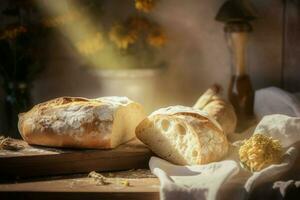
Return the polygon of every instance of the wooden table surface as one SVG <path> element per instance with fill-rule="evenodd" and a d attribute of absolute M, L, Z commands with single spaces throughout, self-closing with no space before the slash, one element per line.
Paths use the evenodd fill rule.
<path fill-rule="evenodd" d="M 100 185 L 92 178 L 87 177 L 87 174 L 46 178 L 31 179 L 0 183 L 0 199 L 44 199 L 49 199 L 53 200 L 64 199 L 86 199 L 90 200 L 95 199 L 141 199 L 145 200 L 150 199 L 159 199 L 159 180 L 152 175 L 149 170 L 144 169 L 142 170 L 136 170 L 108 173 L 101 173 L 109 184 L 105 185 Z M 126 186 L 121 182 L 125 180 L 129 182 L 129 186 Z"/>
<path fill-rule="evenodd" d="M 124 199 L 128 200 L 133 199 L 141 199 L 146 200 L 159 199 L 159 194 L 160 184 L 158 179 L 153 175 L 152 175 L 148 169 L 139 169 L 135 170 L 112 172 L 100 172 L 110 184 L 104 185 L 99 185 L 93 178 L 89 178 L 86 174 L 80 174 L 64 176 L 48 176 L 44 178 L 36 178 L 15 180 L 13 181 L 5 181 L 0 175 L 0 200 L 13 199 L 35 199 L 42 200 L 77 199 L 89 200 L 98 199 Z M 289 172 L 288 179 L 299 180 L 300 160 L 300 153 L 294 167 Z M 235 186 L 230 189 L 228 194 L 222 193 L 222 199 L 230 199 L 231 195 L 236 193 L 236 185 L 232 184 Z M 125 180 L 129 182 L 129 186 L 126 186 L 121 182 Z M 259 195 L 266 192 L 258 191 Z M 300 148 L 300 142 L 296 145 Z M 251 200 L 252 193 L 250 197 Z"/>
<path fill-rule="evenodd" d="M 99 185 L 93 178 L 89 178 L 87 174 L 80 174 L 74 175 L 27 179 L 22 179 L 15 181 L 3 181 L 0 177 L 0 200 L 17 199 L 27 200 L 44 199 L 42 200 L 77 199 L 89 200 L 98 199 L 127 199 L 125 200 L 135 199 L 152 200 L 159 199 L 159 193 L 160 185 L 159 180 L 152 175 L 148 169 L 138 169 L 136 170 L 101 173 L 110 184 L 104 185 Z M 223 190 L 221 199 L 225 200 L 230 199 L 231 195 L 237 194 L 240 182 L 233 179 L 229 185 Z M 300 176 L 299 172 L 300 168 L 300 159 L 298 159 L 293 168 L 289 171 L 288 175 L 278 180 L 299 180 Z M 259 189 L 263 187 L 258 187 L 258 191 L 254 190 L 250 196 L 250 200 L 254 199 L 258 196 L 271 195 L 272 183 L 267 183 L 265 192 Z M 126 186 L 121 182 L 125 180 L 129 181 L 129 186 Z M 259 198 L 263 200 L 268 198 Z M 238 180 L 241 177 L 237 177 Z"/>

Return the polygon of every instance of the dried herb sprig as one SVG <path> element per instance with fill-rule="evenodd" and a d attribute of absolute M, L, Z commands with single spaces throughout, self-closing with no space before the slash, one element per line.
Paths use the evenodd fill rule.
<path fill-rule="evenodd" d="M 19 144 L 13 141 L 15 140 L 9 137 L 0 136 L 0 150 L 9 150 L 16 151 L 20 150 L 24 148 L 24 146 Z"/>

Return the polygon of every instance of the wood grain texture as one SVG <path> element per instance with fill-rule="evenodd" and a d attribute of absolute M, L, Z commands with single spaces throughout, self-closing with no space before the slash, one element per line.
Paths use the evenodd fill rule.
<path fill-rule="evenodd" d="M 107 171 L 124 170 L 136 168 L 148 168 L 148 162 L 152 154 L 150 150 L 147 147 L 137 140 L 133 140 L 128 143 L 121 145 L 115 149 L 107 150 L 70 150 L 31 146 L 22 141 L 16 141 L 26 146 L 24 149 L 18 152 L 3 150 L 0 151 L 0 177 L 23 177 L 64 174 L 89 172 L 94 170 L 97 171 Z"/>
<path fill-rule="evenodd" d="M 149 170 L 142 170 L 142 174 L 138 172 L 140 170 L 132 170 L 130 171 L 110 173 L 115 177 L 107 178 L 107 182 L 113 182 L 112 184 L 106 185 L 97 185 L 95 181 L 91 178 L 87 178 L 87 175 L 76 175 L 50 178 L 50 177 L 42 179 L 20 180 L 18 182 L 10 183 L 0 183 L 0 200 L 13 199 L 44 199 L 48 200 L 57 199 L 87 199 L 91 200 L 96 199 L 140 199 L 147 200 L 154 199 L 159 199 L 160 184 L 158 179 L 151 176 Z M 221 200 L 230 200 L 238 194 L 244 186 L 240 179 L 246 179 L 243 174 L 233 177 L 220 191 L 221 196 L 220 197 Z M 262 192 L 261 190 L 255 191 L 261 187 L 256 188 L 253 193 L 250 194 L 250 200 L 252 195 L 262 197 L 259 199 L 268 199 L 263 197 L 271 196 L 278 193 L 277 191 L 271 189 L 274 182 L 266 182 L 272 186 L 267 190 Z M 285 179 L 283 176 L 281 180 L 292 180 L 290 179 L 298 180 L 299 176 L 299 162 L 290 170 Z M 125 179 L 129 181 L 130 185 L 129 187 L 118 184 L 118 179 Z M 101 173 L 106 177 L 109 173 Z M 144 176 L 148 174 L 149 177 Z"/>
<path fill-rule="evenodd" d="M 300 32 L 300 1 L 296 0 L 284 0 L 285 5 L 284 26 L 284 32 L 283 37 L 284 41 L 283 52 L 283 85 L 285 89 L 291 92 L 299 92 L 300 90 Z"/>
<path fill-rule="evenodd" d="M 107 178 L 109 174 L 115 176 L 110 178 L 105 179 L 112 184 L 104 185 L 97 185 L 95 181 L 91 178 L 87 178 L 87 175 L 76 175 L 51 178 L 23 180 L 17 183 L 4 183 L 0 184 L 0 199 L 52 199 L 94 199 L 141 199 L 146 200 L 159 199 L 159 180 L 152 175 L 149 170 L 132 170 L 128 171 L 109 173 L 102 173 Z M 126 179 L 130 184 L 130 186 L 125 186 L 118 183 L 118 181 L 122 179 Z"/>

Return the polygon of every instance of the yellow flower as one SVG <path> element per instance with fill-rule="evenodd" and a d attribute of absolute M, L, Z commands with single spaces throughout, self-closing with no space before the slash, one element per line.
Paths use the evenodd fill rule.
<path fill-rule="evenodd" d="M 117 24 L 111 28 L 111 30 L 109 33 L 109 37 L 111 41 L 115 43 L 118 47 L 118 48 L 126 50 L 129 46 L 137 42 L 139 36 L 146 36 L 145 41 L 150 45 L 155 47 L 159 47 L 163 46 L 166 42 L 167 39 L 165 34 L 164 33 L 157 24 L 154 23 L 145 18 L 141 17 L 131 17 L 123 23 L 121 24 Z"/>
<path fill-rule="evenodd" d="M 154 47 L 161 47 L 165 44 L 167 39 L 165 33 L 161 30 L 155 30 L 149 34 L 147 38 L 147 40 L 148 44 Z"/>
<path fill-rule="evenodd" d="M 99 50 L 101 50 L 104 46 L 103 38 L 101 34 L 98 32 L 97 32 L 94 37 L 85 39 L 81 41 L 79 41 L 76 45 L 76 47 L 81 54 L 89 56 L 88 55 L 96 54 L 95 53 Z"/>
<path fill-rule="evenodd" d="M 156 2 L 154 1 L 156 0 L 135 0 L 135 8 L 140 11 L 147 13 L 151 11 L 154 7 Z"/>
<path fill-rule="evenodd" d="M 135 30 L 126 30 L 126 27 L 123 26 L 119 24 L 115 24 L 117 25 L 113 26 L 109 33 L 109 37 L 111 41 L 115 43 L 120 49 L 127 49 L 129 45 L 134 44 L 136 41 L 138 37 L 138 32 Z"/>
<path fill-rule="evenodd" d="M 46 27 L 50 28 L 60 26 L 62 26 L 69 23 L 75 21 L 78 17 L 79 19 L 79 13 L 76 11 L 71 11 L 62 15 L 50 18 L 49 18 L 42 20 L 42 24 Z"/>
<path fill-rule="evenodd" d="M 19 35 L 22 33 L 26 33 L 27 31 L 26 27 L 22 26 L 17 26 L 19 27 L 15 27 L 4 30 L 0 37 L 0 39 L 14 39 Z"/>
<path fill-rule="evenodd" d="M 244 144 L 240 147 L 239 152 L 239 157 L 242 165 L 247 168 L 251 171 L 259 171 L 262 169 L 267 167 L 272 164 L 276 164 L 281 162 L 282 152 L 282 148 L 278 140 L 275 140 L 270 137 L 260 134 L 254 134 L 254 135 L 244 142 Z"/>

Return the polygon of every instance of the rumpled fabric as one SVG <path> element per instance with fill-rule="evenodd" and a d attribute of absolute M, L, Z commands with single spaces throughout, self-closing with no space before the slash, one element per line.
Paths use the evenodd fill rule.
<path fill-rule="evenodd" d="M 263 117 L 261 121 L 258 124 L 254 132 L 255 134 L 260 133 L 266 135 L 275 139 L 279 140 L 281 144 L 284 148 L 286 148 L 294 144 L 298 141 L 300 141 L 300 117 L 291 117 L 286 115 L 278 114 L 273 114 L 275 115 L 270 115 Z"/>
<path fill-rule="evenodd" d="M 233 161 L 224 161 L 216 162 L 204 165 L 184 166 L 180 166 L 172 164 L 166 161 L 156 157 L 152 157 L 150 160 L 149 165 L 151 172 L 157 176 L 160 180 L 161 186 L 160 195 L 160 199 L 167 200 L 175 199 L 178 200 L 185 200 L 212 199 L 216 199 L 220 188 L 224 183 L 234 175 L 238 173 L 239 167 L 237 163 Z"/>
<path fill-rule="evenodd" d="M 293 117 L 300 117 L 300 94 L 298 93 L 293 94 L 279 88 L 275 87 L 267 87 L 269 88 L 264 88 L 256 91 L 255 94 L 254 107 L 254 111 L 257 117 L 261 118 L 267 115 L 276 114 L 282 114 L 287 115 Z"/>
<path fill-rule="evenodd" d="M 287 193 L 292 190 L 293 196 L 296 190 L 298 191 L 298 195 L 300 195 L 300 181 L 290 180 L 286 181 L 278 181 L 274 182 L 273 186 L 271 187 L 275 190 L 276 189 L 278 189 L 280 194 L 282 198 L 287 197 Z"/>
<path fill-rule="evenodd" d="M 237 151 L 239 149 L 232 147 L 232 152 L 222 161 L 204 165 L 186 166 L 178 166 L 156 157 L 151 157 L 149 164 L 151 172 L 157 176 L 161 182 L 160 197 L 162 200 L 183 199 L 198 199 L 202 200 L 227 199 L 247 199 L 254 188 L 265 182 L 276 181 L 290 169 L 294 164 L 297 158 L 298 152 L 298 148 L 294 144 L 300 141 L 300 125 L 298 122 L 300 118 L 283 115 L 270 115 L 264 117 L 256 127 L 254 133 L 252 128 L 250 133 L 245 133 L 243 138 L 239 135 L 236 140 L 232 139 L 231 143 L 237 144 L 241 144 L 243 139 L 246 139 L 252 135 L 257 133 L 264 134 L 280 141 L 284 149 L 283 159 L 281 163 L 272 165 L 258 172 L 252 173 L 240 167 Z M 223 196 L 224 188 L 229 185 L 234 183 L 236 188 L 236 192 L 229 196 Z"/>

